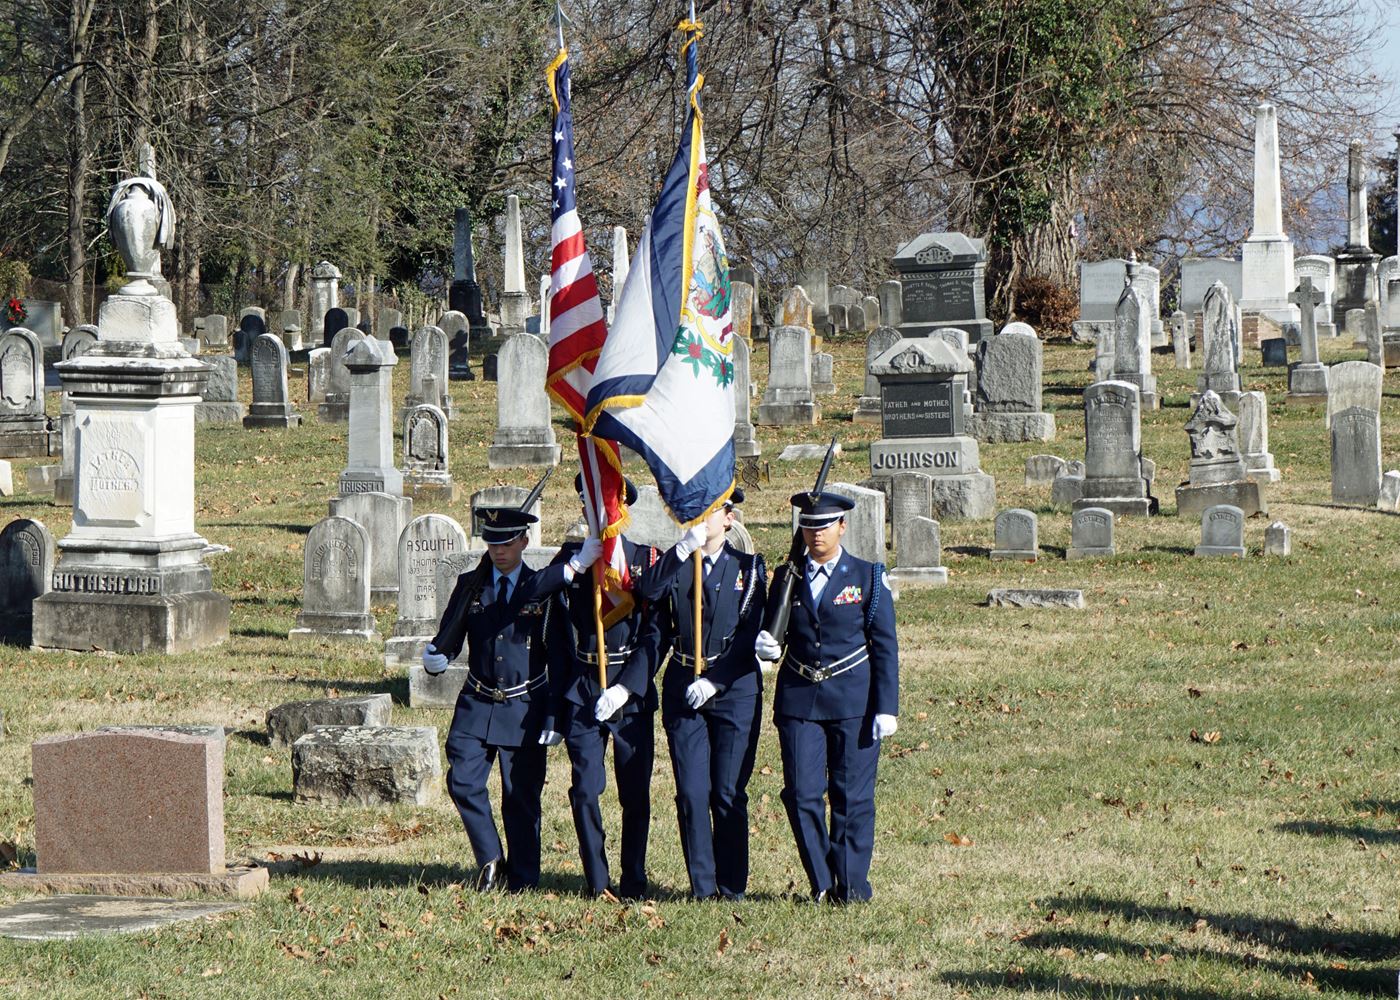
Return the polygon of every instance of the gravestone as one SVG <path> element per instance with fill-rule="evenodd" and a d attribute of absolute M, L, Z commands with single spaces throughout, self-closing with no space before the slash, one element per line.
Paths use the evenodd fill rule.
<path fill-rule="evenodd" d="M 287 352 L 301 351 L 305 349 L 301 314 L 299 310 L 293 309 L 287 309 L 280 312 L 279 323 L 282 333 L 281 340 Z"/>
<path fill-rule="evenodd" d="M 1261 364 L 1265 367 L 1284 367 L 1288 364 L 1287 353 L 1287 340 L 1282 337 L 1274 337 L 1261 340 L 1259 344 L 1261 355 Z"/>
<path fill-rule="evenodd" d="M 221 352 L 226 351 L 229 346 L 229 331 L 228 318 L 223 315 L 210 315 L 203 317 L 203 338 L 206 351 Z"/>
<path fill-rule="evenodd" d="M 629 506 L 630 523 L 626 529 L 626 537 L 638 544 L 654 546 L 663 551 L 672 547 L 682 536 L 684 532 L 667 510 L 656 487 L 649 485 L 642 485 L 637 488 L 638 495 L 636 502 Z"/>
<path fill-rule="evenodd" d="M 776 325 L 804 325 L 815 333 L 829 332 L 831 325 L 828 271 L 824 268 L 816 268 L 805 272 L 799 280 L 798 284 L 807 299 L 810 313 L 805 324 L 797 316 L 790 316 L 787 308 L 788 302 L 784 301 L 783 318 Z"/>
<path fill-rule="evenodd" d="M 294 410 L 289 398 L 288 379 L 288 354 L 284 341 L 270 334 L 265 334 L 255 341 L 252 351 L 252 402 L 247 416 L 243 417 L 243 427 L 248 428 L 271 427 L 287 428 L 300 426 L 303 417 Z"/>
<path fill-rule="evenodd" d="M 903 320 L 902 297 L 902 284 L 897 280 L 888 280 L 881 283 L 877 289 L 879 308 L 879 313 L 881 326 L 891 328 L 898 328 Z"/>
<path fill-rule="evenodd" d="M 498 354 L 497 411 L 497 427 L 487 456 L 490 469 L 518 467 L 546 467 L 558 465 L 560 452 L 551 422 L 550 405 L 544 387 L 548 363 L 548 348 L 539 338 L 531 336 L 510 336 L 502 344 Z"/>
<path fill-rule="evenodd" d="M 444 331 L 435 326 L 428 325 L 419 329 L 412 339 L 410 359 L 410 384 L 405 409 L 421 404 L 429 404 L 439 408 L 448 416 L 452 416 L 450 398 L 446 392 L 449 375 L 449 357 L 448 338 Z M 425 382 L 430 376 L 433 382 L 432 393 L 425 391 Z"/>
<path fill-rule="evenodd" d="M 880 380 L 882 400 L 882 437 L 870 446 L 872 478 L 885 480 L 902 471 L 919 471 L 933 477 L 933 512 L 936 517 L 975 519 L 992 517 L 995 507 L 995 484 L 993 478 L 980 470 L 977 440 L 966 433 L 964 402 L 967 373 L 972 369 L 971 362 L 939 337 L 903 338 L 875 360 L 870 369 Z"/>
<path fill-rule="evenodd" d="M 195 408 L 195 424 L 241 424 L 246 411 L 245 407 L 238 401 L 238 371 L 239 363 L 235 358 L 227 356 L 211 356 L 205 362 L 209 368 L 207 380 L 201 390 L 201 399 Z M 251 361 L 251 345 L 245 353 L 246 361 Z"/>
<path fill-rule="evenodd" d="M 21 300 L 25 311 L 24 323 L 26 328 L 35 334 L 42 347 L 56 347 L 60 345 L 64 330 L 61 304 L 57 302 L 25 298 Z"/>
<path fill-rule="evenodd" d="M 882 415 L 879 380 L 870 370 L 873 361 L 900 340 L 899 332 L 890 324 L 878 328 L 867 336 L 865 346 L 865 379 L 862 394 L 852 415 L 852 421 L 859 423 L 880 423 Z M 898 282 L 888 282 L 884 284 L 893 284 L 897 286 Z"/>
<path fill-rule="evenodd" d="M 1289 384 L 1288 401 L 1311 402 L 1323 400 L 1328 396 L 1328 370 L 1320 361 L 1318 342 L 1317 312 L 1325 306 L 1324 292 L 1313 285 L 1312 278 L 1305 274 L 1300 280 L 1297 288 L 1288 298 L 1300 308 L 1300 360 L 1289 367 Z"/>
<path fill-rule="evenodd" d="M 494 383 L 498 381 L 498 354 L 492 353 L 484 356 L 482 360 L 482 374 L 483 380 Z"/>
<path fill-rule="evenodd" d="M 328 512 L 331 516 L 347 518 L 362 526 L 369 535 L 369 571 L 371 598 L 377 601 L 392 600 L 398 592 L 398 541 L 404 529 L 412 518 L 413 503 L 410 498 L 379 492 L 362 492 L 330 499 Z"/>
<path fill-rule="evenodd" d="M 462 312 L 451 310 L 441 316 L 437 325 L 448 339 L 448 376 L 450 381 L 474 381 L 476 376 L 470 365 L 470 353 L 472 334 L 468 316 Z"/>
<path fill-rule="evenodd" d="M 427 806 L 433 803 L 441 789 L 440 745 L 436 727 L 388 727 L 321 726 L 298 739 L 292 749 L 293 798 L 296 803 L 313 803 L 325 806 L 347 805 L 365 807 L 393 805 Z"/>
<path fill-rule="evenodd" d="M 832 355 L 828 353 L 815 353 L 812 357 L 812 391 L 814 395 L 833 395 L 836 391 L 836 386 L 834 380 L 834 360 Z"/>
<path fill-rule="evenodd" d="M 318 406 L 318 419 L 322 422 L 344 423 L 349 420 L 351 381 L 348 359 L 350 351 L 366 337 L 362 332 L 351 328 L 338 330 L 333 336 L 326 362 L 325 396 Z"/>
<path fill-rule="evenodd" d="M 426 514 L 413 519 L 405 528 L 398 541 L 398 617 L 385 647 L 385 666 L 420 670 L 423 648 L 439 630 L 438 566 L 448 557 L 465 555 L 468 547 L 466 533 L 454 519 L 440 514 Z"/>
<path fill-rule="evenodd" d="M 1228 401 L 1233 401 L 1234 394 L 1239 392 L 1238 358 L 1241 348 L 1240 332 L 1236 318 L 1237 312 L 1228 290 L 1222 283 L 1216 282 L 1207 292 L 1203 310 L 1204 315 L 1202 336 L 1203 372 L 1197 379 L 1198 392 L 1213 390 Z"/>
<path fill-rule="evenodd" d="M 1353 346 L 1366 347 L 1366 331 L 1365 312 L 1363 308 L 1348 309 L 1344 315 L 1344 322 L 1343 327 L 1345 336 L 1351 338 Z"/>
<path fill-rule="evenodd" d="M 1341 320 L 1349 309 L 1364 308 L 1367 302 L 1374 301 L 1374 285 L 1381 256 L 1372 251 L 1369 242 L 1368 194 L 1367 190 L 1365 145 L 1359 140 L 1353 140 L 1350 145 L 1348 167 L 1348 236 L 1346 246 L 1336 256 L 1336 289 L 1333 308 L 1335 317 Z"/>
<path fill-rule="evenodd" d="M 986 319 L 985 288 L 986 249 L 984 240 L 970 238 L 961 233 L 924 233 L 898 249 L 892 260 L 902 287 L 900 333 L 905 338 L 924 336 L 938 328 L 956 328 L 966 331 L 972 343 L 992 335 L 993 324 Z"/>
<path fill-rule="evenodd" d="M 1290 298 L 1300 308 L 1300 317 L 1307 315 L 1310 305 L 1316 332 L 1318 338 L 1332 338 L 1337 336 L 1338 330 L 1333 320 L 1332 300 L 1335 288 L 1335 259 L 1325 255 L 1308 255 L 1296 258 L 1294 268 L 1296 280 L 1300 286 L 1305 278 L 1311 283 L 1311 287 L 1319 293 L 1320 297 L 1313 299 L 1306 305 Z"/>
<path fill-rule="evenodd" d="M 1224 285 L 1229 292 L 1232 301 L 1239 301 L 1243 290 L 1243 275 L 1241 261 L 1227 258 L 1186 258 L 1181 261 L 1180 308 L 1187 315 L 1189 328 L 1194 328 L 1198 315 L 1203 311 L 1205 296 L 1211 286 L 1218 282 Z"/>
<path fill-rule="evenodd" d="M 1114 380 L 1131 383 L 1139 389 L 1139 404 L 1142 409 L 1154 410 L 1159 407 L 1156 376 L 1151 373 L 1151 312 L 1149 303 L 1132 284 L 1125 286 L 1116 307 L 1114 323 L 1114 352 L 1112 374 Z"/>
<path fill-rule="evenodd" d="M 749 343 L 745 338 L 740 337 L 733 342 L 731 361 L 734 367 L 734 387 L 735 423 L 733 436 L 736 459 L 754 458 L 761 454 L 762 448 L 756 438 L 756 431 L 752 419 L 750 352 Z"/>
<path fill-rule="evenodd" d="M 1064 469 L 1055 475 L 1051 485 L 1051 504 L 1058 507 L 1069 506 L 1082 495 L 1085 475 L 1085 463 L 1080 460 L 1070 460 L 1065 462 Z"/>
<path fill-rule="evenodd" d="M 374 641 L 379 638 L 374 618 L 370 611 L 370 539 L 365 527 L 346 517 L 330 516 L 312 526 L 305 543 L 302 609 L 289 636 L 303 636 Z"/>
<path fill-rule="evenodd" d="M 268 332 L 265 309 L 254 306 L 241 310 L 238 319 L 238 326 L 234 334 L 234 357 L 239 365 L 249 364 L 251 347 L 256 337 Z"/>
<path fill-rule="evenodd" d="M 735 335 L 748 340 L 752 335 L 754 299 L 754 290 L 752 285 L 736 280 L 731 280 L 731 320 Z"/>
<path fill-rule="evenodd" d="M 1191 336 L 1187 316 L 1182 310 L 1176 310 L 1170 317 L 1171 336 L 1176 366 L 1178 370 L 1188 370 L 1192 367 L 1191 362 Z"/>
<path fill-rule="evenodd" d="M 1267 397 L 1261 391 L 1241 392 L 1237 400 L 1238 432 L 1239 446 L 1247 477 L 1258 482 L 1274 483 L 1280 480 L 1281 474 L 1274 464 L 1274 458 L 1269 450 Z"/>
<path fill-rule="evenodd" d="M 1036 561 L 1039 555 L 1038 542 L 1038 523 L 1036 513 L 1023 509 L 1012 509 L 1003 512 L 996 517 L 994 524 L 994 547 L 989 556 L 994 560 Z"/>
<path fill-rule="evenodd" d="M 860 303 L 862 308 L 864 324 L 860 332 L 870 333 L 882 325 L 890 325 L 883 318 L 879 299 L 874 296 L 865 296 Z"/>
<path fill-rule="evenodd" d="M 1067 465 L 1065 460 L 1057 456 L 1046 454 L 1038 454 L 1027 457 L 1025 465 L 1025 486 L 1040 486 L 1051 485 L 1057 477 L 1065 472 Z"/>
<path fill-rule="evenodd" d="M 1293 269 L 1294 249 L 1282 226 L 1280 167 L 1276 111 L 1272 104 L 1262 103 L 1256 107 L 1254 158 L 1253 226 L 1242 247 L 1242 289 L 1238 300 L 1243 313 L 1261 313 L 1281 324 L 1299 322 L 1298 310 L 1287 301 L 1287 296 L 1296 286 Z"/>
<path fill-rule="evenodd" d="M 470 518 L 469 531 L 469 549 L 484 549 L 485 543 L 482 537 L 483 519 L 480 512 L 495 508 L 510 508 L 518 510 L 528 497 L 530 491 L 522 487 L 504 484 L 486 487 L 473 493 L 469 499 Z M 541 523 L 537 521 L 527 527 L 527 549 L 540 547 L 542 536 Z M 536 499 L 535 504 L 527 511 L 538 518 L 542 515 L 541 499 Z"/>
<path fill-rule="evenodd" d="M 332 334 L 325 333 L 325 320 L 328 312 L 339 307 L 339 281 L 341 274 L 335 266 L 327 261 L 321 261 L 312 269 L 307 321 L 307 338 L 312 345 L 329 346 Z"/>
<path fill-rule="evenodd" d="M 1102 324 L 1113 325 L 1116 321 L 1117 307 L 1125 289 L 1130 283 L 1147 306 L 1149 317 L 1148 334 L 1151 346 L 1166 346 L 1166 340 L 1160 310 L 1160 270 L 1138 262 L 1135 257 L 1130 260 L 1118 259 L 1080 263 L 1079 318 L 1074 327 L 1079 339 L 1088 342 L 1094 335 L 1093 327 Z"/>
<path fill-rule="evenodd" d="M 1381 404 L 1384 372 L 1380 367 L 1363 361 L 1348 361 L 1332 365 L 1328 370 L 1328 393 L 1326 417 L 1326 426 L 1330 428 L 1335 414 L 1346 408 L 1355 407 L 1379 411 Z"/>
<path fill-rule="evenodd" d="M 453 708 L 460 694 L 468 676 L 468 650 L 464 647 L 459 657 L 451 661 L 445 671 L 434 675 L 429 675 L 419 662 L 408 664 L 409 704 L 415 708 Z M 435 571 L 435 590 L 437 601 L 435 621 L 440 623 L 444 616 L 453 591 L 462 575 L 469 573 L 479 565 L 489 565 L 489 557 L 484 551 L 484 544 L 478 539 L 469 539 L 469 551 L 465 553 L 445 554 L 437 563 Z"/>
<path fill-rule="evenodd" d="M 1084 477 L 1079 498 L 1073 501 L 1073 510 L 1089 507 L 1105 508 L 1117 515 L 1145 516 L 1155 512 L 1156 502 L 1151 496 L 1148 481 L 1144 474 L 1141 452 L 1140 402 L 1137 386 L 1128 382 L 1110 380 L 1092 384 L 1084 390 L 1086 452 Z"/>
<path fill-rule="evenodd" d="M 518 196 L 509 194 L 506 199 L 506 210 L 504 244 L 504 282 L 500 305 L 502 334 L 508 337 L 525 331 L 526 321 L 531 314 L 531 302 L 525 275 L 521 219 Z"/>
<path fill-rule="evenodd" d="M 76 439 L 75 406 L 69 394 L 63 391 L 60 396 L 59 434 L 60 440 L 60 467 L 53 485 L 53 501 L 55 505 L 72 506 L 74 489 L 74 465 L 76 454 Z M 65 335 L 61 349 L 61 357 L 64 362 L 86 355 L 98 341 L 98 329 L 91 325 L 82 325 L 71 330 Z"/>
<path fill-rule="evenodd" d="M 390 725 L 392 714 L 392 697 L 387 693 L 377 693 L 359 697 L 336 697 L 286 702 L 267 711 L 265 718 L 269 746 L 280 748 L 290 747 L 302 736 L 319 726 L 340 725 L 379 727 Z"/>
<path fill-rule="evenodd" d="M 324 317 L 324 324 L 322 346 L 332 346 L 336 335 L 344 330 L 358 330 L 359 313 L 357 309 L 337 306 L 327 311 Z"/>
<path fill-rule="evenodd" d="M 1008 329 L 977 344 L 977 384 L 976 407 L 970 429 L 980 442 L 998 442 L 1049 441 L 1056 437 L 1054 416 L 1042 410 L 1042 344 L 1034 332 Z"/>
<path fill-rule="evenodd" d="M 1365 341 L 1368 363 L 1384 367 L 1384 353 L 1379 303 L 1374 300 L 1367 300 L 1363 312 L 1363 318 Z"/>
<path fill-rule="evenodd" d="M 1392 470 L 1383 474 L 1377 505 L 1378 509 L 1390 512 L 1400 512 L 1400 471 Z"/>
<path fill-rule="evenodd" d="M 338 487 L 341 495 L 366 492 L 380 492 L 400 496 L 403 490 L 402 473 L 394 466 L 391 396 L 393 367 L 398 363 L 391 346 L 359 333 L 359 337 L 346 355 L 345 363 L 350 375 L 347 466 L 340 474 Z"/>
<path fill-rule="evenodd" d="M 1291 542 L 1290 529 L 1281 521 L 1275 520 L 1266 528 L 1263 552 L 1266 556 L 1286 557 L 1291 555 Z"/>
<path fill-rule="evenodd" d="M 1378 410 L 1354 406 L 1350 406 L 1335 413 L 1331 425 L 1331 494 L 1333 502 L 1370 507 L 1376 506 L 1380 495 L 1381 474 L 1380 427 Z"/>
<path fill-rule="evenodd" d="M 865 310 L 864 299 L 846 307 L 847 330 L 858 333 L 866 332 L 868 328 Z M 878 316 L 874 317 L 878 320 Z"/>
<path fill-rule="evenodd" d="M 204 560 L 208 542 L 195 531 L 195 407 L 209 368 L 180 348 L 177 309 L 161 292 L 159 236 L 171 237 L 174 218 L 167 193 L 154 178 L 144 175 L 118 181 L 107 217 L 109 239 L 126 267 L 126 283 L 100 305 L 97 342 L 88 353 L 57 365 L 74 407 L 75 461 L 73 529 L 61 542 L 50 591 L 34 602 L 33 644 L 38 647 L 125 653 L 186 653 L 227 639 L 230 601 L 212 590 L 212 575 Z"/>
<path fill-rule="evenodd" d="M 224 735 L 162 730 L 137 731 L 129 730 L 43 736 L 32 745 L 35 850 L 38 874 L 141 873 L 225 873 L 224 804 Z"/>
<path fill-rule="evenodd" d="M 51 451 L 49 424 L 44 411 L 44 382 L 43 347 L 38 337 L 27 328 L 13 327 L 0 334 L 0 458 L 17 458 L 49 455 Z"/>
<path fill-rule="evenodd" d="M 403 326 L 404 319 L 402 311 L 392 308 L 381 308 L 378 313 L 376 324 L 376 335 L 380 340 L 392 342 L 392 330 Z"/>
<path fill-rule="evenodd" d="M 473 325 L 485 325 L 482 303 L 482 295 L 475 269 L 472 224 L 469 209 L 457 207 L 454 211 L 453 251 L 453 279 L 449 288 L 449 305 L 451 310 L 469 317 Z"/>
<path fill-rule="evenodd" d="M 49 590 L 55 549 L 53 536 L 41 522 L 18 517 L 0 530 L 0 636 L 28 646 L 32 633 L 33 602 Z"/>
<path fill-rule="evenodd" d="M 446 413 L 431 404 L 421 404 L 408 409 L 404 419 L 403 444 L 403 481 L 405 494 L 417 500 L 430 500 L 449 503 L 455 501 L 458 492 L 448 467 L 448 423 Z"/>
<path fill-rule="evenodd" d="M 1244 522 L 1245 514 L 1240 508 L 1227 504 L 1210 506 L 1201 513 L 1201 541 L 1193 553 L 1199 557 L 1244 557 L 1246 553 L 1244 542 Z"/>
<path fill-rule="evenodd" d="M 1265 493 L 1259 483 L 1246 478 L 1244 461 L 1239 446 L 1237 420 L 1217 393 L 1208 389 L 1202 395 L 1192 416 L 1185 426 L 1190 443 L 1189 482 L 1176 487 L 1176 498 L 1179 516 L 1194 516 L 1221 504 L 1244 510 L 1247 516 L 1266 511 Z"/>
<path fill-rule="evenodd" d="M 756 423 L 763 426 L 812 425 L 820 421 L 821 409 L 813 396 L 812 373 L 812 335 L 810 329 L 785 323 L 772 329 L 769 340 L 769 376 L 766 390 L 757 411 Z"/>
<path fill-rule="evenodd" d="M 1100 507 L 1081 507 L 1074 511 L 1071 518 L 1071 543 L 1066 552 L 1066 560 L 1112 557 L 1116 554 L 1114 535 L 1115 516 L 1111 510 Z"/>
<path fill-rule="evenodd" d="M 905 526 L 901 535 L 902 542 L 896 549 L 897 565 L 886 573 L 891 583 L 894 587 L 942 585 L 947 584 L 947 569 L 942 565 L 940 527 L 939 522 L 927 517 L 912 517 Z"/>
<path fill-rule="evenodd" d="M 307 364 L 307 402 L 318 406 L 325 402 L 330 373 L 332 349 L 323 347 L 313 349 L 308 353 Z"/>
<path fill-rule="evenodd" d="M 813 328 L 813 303 L 806 290 L 800 286 L 794 286 L 784 294 L 780 307 L 777 326 L 794 326 L 803 328 L 811 332 Z"/>
<path fill-rule="evenodd" d="M 846 513 L 847 530 L 842 539 L 842 546 L 858 558 L 873 562 L 884 562 L 886 546 L 885 530 L 886 520 L 886 498 L 884 492 L 854 484 L 837 482 L 828 484 L 827 490 L 846 497 L 855 502 L 855 508 Z M 796 515 L 794 510 L 794 529 Z"/>
<path fill-rule="evenodd" d="M 933 511 L 933 486 L 932 477 L 921 473 L 900 472 L 888 479 L 890 520 L 893 546 L 898 553 L 904 543 L 904 533 L 917 517 L 931 518 Z"/>

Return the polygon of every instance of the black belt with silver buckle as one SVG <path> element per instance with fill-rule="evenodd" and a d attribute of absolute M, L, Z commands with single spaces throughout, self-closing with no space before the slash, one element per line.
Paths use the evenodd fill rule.
<path fill-rule="evenodd" d="M 521 684 L 505 688 L 494 687 L 483 684 L 475 675 L 469 672 L 467 676 L 467 683 L 473 692 L 497 703 L 503 703 L 509 700 L 521 697 L 542 684 L 545 680 L 547 675 L 543 672 Z"/>
<path fill-rule="evenodd" d="M 622 660 L 628 657 L 634 652 L 635 648 L 628 648 L 615 650 L 607 649 L 607 656 L 610 663 Z M 578 659 L 582 662 L 589 665 L 595 665 L 599 662 L 596 653 L 577 650 L 574 650 Z"/>
<path fill-rule="evenodd" d="M 784 659 L 783 664 L 806 679 L 815 683 L 819 683 L 846 672 L 868 661 L 868 649 L 864 647 L 826 666 L 813 666 L 797 660 L 789 654 Z"/>

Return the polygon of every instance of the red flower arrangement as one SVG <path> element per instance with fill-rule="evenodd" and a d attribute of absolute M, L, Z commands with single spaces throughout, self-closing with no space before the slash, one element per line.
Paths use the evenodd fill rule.
<path fill-rule="evenodd" d="M 23 301 L 16 297 L 11 297 L 6 304 L 6 320 L 8 325 L 13 326 L 20 324 L 27 318 L 27 312 L 24 307 Z"/>

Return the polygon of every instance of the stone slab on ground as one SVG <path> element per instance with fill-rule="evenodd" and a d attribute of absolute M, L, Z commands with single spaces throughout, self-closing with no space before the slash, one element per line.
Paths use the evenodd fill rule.
<path fill-rule="evenodd" d="M 324 726 L 314 729 L 293 743 L 292 767 L 295 801 L 334 805 L 381 805 L 402 803 L 426 806 L 437 797 L 443 778 L 436 727 L 380 727 Z"/>
<path fill-rule="evenodd" d="M 117 933 L 140 933 L 175 923 L 219 914 L 242 908 L 238 903 L 152 898 L 66 894 L 29 899 L 0 908 L 0 936 L 21 940 L 44 941 L 64 940 Z"/>
<path fill-rule="evenodd" d="M 782 450 L 778 457 L 778 461 L 794 461 L 813 460 L 820 461 L 824 460 L 828 448 L 828 444 L 812 443 L 789 445 Z M 838 456 L 842 454 L 842 448 L 838 442 L 834 449 L 834 455 Z"/>
<path fill-rule="evenodd" d="M 123 897 L 189 895 L 249 899 L 255 898 L 268 888 L 270 876 L 268 868 L 239 866 L 229 868 L 221 873 L 54 874 L 40 874 L 31 869 L 0 873 L 0 892 L 10 890 L 49 894 L 66 893 L 100 894 Z"/>
<path fill-rule="evenodd" d="M 1221 504 L 1226 504 L 1240 508 L 1247 518 L 1257 513 L 1268 514 L 1266 485 L 1248 479 L 1229 482 L 1198 485 L 1184 485 L 1177 487 L 1175 492 L 1179 517 L 1198 517 L 1211 507 Z"/>
<path fill-rule="evenodd" d="M 1039 608 L 1060 608 L 1081 609 L 1086 608 L 1082 590 L 1056 589 L 1032 589 L 998 588 L 988 592 L 986 605 L 990 607 Z"/>
<path fill-rule="evenodd" d="M 408 667 L 409 708 L 453 708 L 466 682 L 468 667 L 464 664 L 450 664 L 444 672 L 436 675 L 428 674 L 419 662 Z"/>
<path fill-rule="evenodd" d="M 375 693 L 366 696 L 304 700 L 285 703 L 268 710 L 265 720 L 271 746 L 291 746 L 296 740 L 318 726 L 386 726 L 390 724 L 392 697 L 387 693 Z"/>

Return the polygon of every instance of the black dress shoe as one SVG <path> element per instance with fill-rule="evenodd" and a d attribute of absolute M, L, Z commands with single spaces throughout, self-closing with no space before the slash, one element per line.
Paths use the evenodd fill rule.
<path fill-rule="evenodd" d="M 639 886 L 623 886 L 618 894 L 620 899 L 624 901 L 637 902 L 646 900 L 649 896 L 648 887 L 645 882 Z"/>
<path fill-rule="evenodd" d="M 499 881 L 499 870 L 502 864 L 502 859 L 497 858 L 482 866 L 477 877 L 475 887 L 478 892 L 490 892 L 497 888 Z"/>
<path fill-rule="evenodd" d="M 828 890 L 823 889 L 812 893 L 811 900 L 813 903 L 818 905 L 827 903 L 829 899 Z"/>

